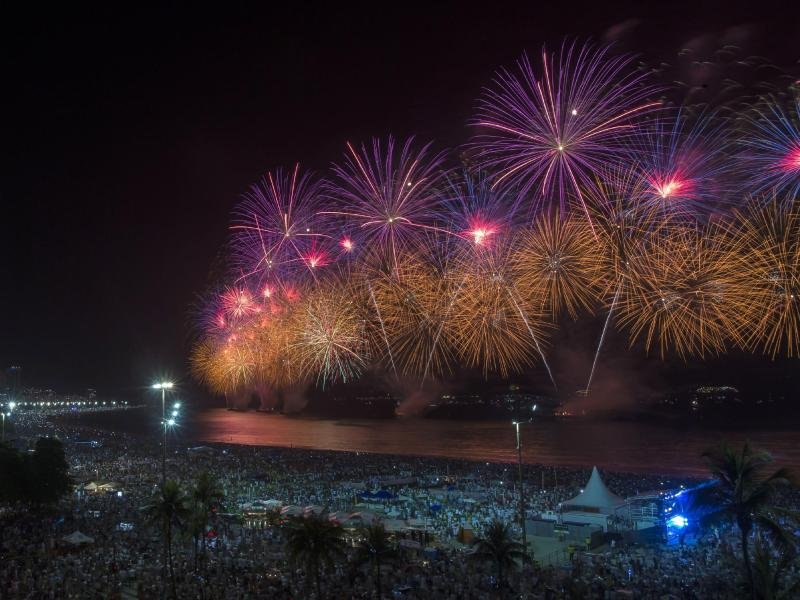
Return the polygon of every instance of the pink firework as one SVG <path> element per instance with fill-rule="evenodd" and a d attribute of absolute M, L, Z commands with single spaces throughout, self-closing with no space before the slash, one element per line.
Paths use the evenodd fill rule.
<path fill-rule="evenodd" d="M 220 301 L 222 313 L 229 321 L 236 321 L 257 313 L 261 311 L 261 307 L 249 290 L 239 287 L 227 287 L 222 293 L 220 297 Z"/>
<path fill-rule="evenodd" d="M 330 237 L 323 230 L 323 223 L 318 214 L 319 184 L 306 174 L 299 175 L 299 165 L 289 172 L 277 171 L 266 175 L 258 185 L 254 185 L 235 211 L 232 242 L 234 253 L 234 262 L 239 272 L 238 281 L 253 281 L 260 286 L 272 284 L 275 280 L 313 273 L 314 268 L 328 262 L 325 258 Z"/>
<path fill-rule="evenodd" d="M 515 207 L 501 191 L 492 188 L 490 180 L 483 176 L 474 177 L 465 171 L 457 176 L 448 177 L 449 186 L 444 194 L 443 207 L 450 231 L 461 240 L 477 250 L 495 245 L 500 238 L 507 236 L 512 232 L 515 221 Z"/>
<path fill-rule="evenodd" d="M 691 216 L 709 212 L 728 202 L 731 196 L 729 165 L 726 139 L 722 133 L 721 120 L 716 114 L 704 114 L 694 117 L 679 109 L 672 113 L 662 111 L 660 118 L 652 123 L 643 134 L 631 140 L 630 160 L 644 183 L 644 199 L 648 206 L 672 214 Z"/>
<path fill-rule="evenodd" d="M 558 203 L 564 209 L 573 197 L 588 215 L 583 191 L 594 184 L 595 175 L 600 169 L 623 159 L 626 139 L 638 133 L 641 120 L 647 113 L 657 108 L 661 103 L 647 100 L 654 90 L 645 83 L 645 76 L 633 70 L 631 57 L 611 57 L 607 47 L 564 45 L 555 55 L 542 50 L 540 68 L 537 73 L 525 55 L 518 63 L 516 73 L 503 69 L 497 74 L 492 87 L 486 89 L 478 105 L 478 116 L 472 123 L 480 128 L 473 144 L 480 168 L 495 173 L 494 187 L 514 191 L 534 210 L 543 204 Z"/>
<path fill-rule="evenodd" d="M 739 156 L 740 168 L 748 179 L 750 190 L 753 194 L 769 193 L 791 199 L 800 194 L 800 99 L 795 99 L 787 106 L 779 100 L 772 98 L 763 101 L 746 113 L 746 129 L 738 140 L 742 150 Z"/>
<path fill-rule="evenodd" d="M 358 237 L 359 245 L 367 246 L 369 252 L 384 252 L 396 266 L 398 252 L 418 245 L 426 230 L 435 230 L 436 209 L 440 201 L 437 188 L 442 176 L 441 168 L 443 154 L 430 155 L 428 144 L 417 151 L 413 148 L 413 139 L 406 140 L 398 150 L 391 136 L 385 144 L 374 138 L 370 147 L 363 145 L 358 149 L 348 142 L 345 162 L 333 167 L 335 178 L 325 189 L 325 195 L 332 205 L 319 214 L 337 218 L 346 229 Z M 349 244 L 341 243 L 342 248 L 353 250 L 353 237 L 348 237 Z"/>

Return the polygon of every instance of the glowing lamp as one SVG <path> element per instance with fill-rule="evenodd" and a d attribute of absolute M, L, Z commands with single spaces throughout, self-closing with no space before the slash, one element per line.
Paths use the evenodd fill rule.
<path fill-rule="evenodd" d="M 673 527 L 680 528 L 685 528 L 688 524 L 688 519 L 681 515 L 675 515 L 668 520 L 668 524 Z"/>

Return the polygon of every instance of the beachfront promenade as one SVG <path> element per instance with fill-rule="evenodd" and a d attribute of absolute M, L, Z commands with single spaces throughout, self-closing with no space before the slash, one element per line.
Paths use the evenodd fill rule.
<path fill-rule="evenodd" d="M 356 539 L 359 526 L 378 520 L 384 523 L 400 553 L 394 564 L 383 566 L 385 598 L 497 598 L 493 565 L 469 559 L 470 541 L 494 518 L 509 524 L 518 535 L 518 500 L 514 465 L 450 460 L 275 448 L 217 445 L 202 448 L 170 447 L 166 476 L 189 487 L 204 470 L 213 474 L 226 496 L 206 535 L 206 550 L 196 557 L 192 537 L 177 533 L 174 542 L 176 586 L 180 598 L 315 598 L 308 573 L 287 563 L 284 531 L 274 519 L 323 511 L 347 527 L 347 539 Z M 51 422 L 45 415 L 29 415 L 17 425 L 22 436 L 34 436 L 45 429 L 63 439 L 76 491 L 45 519 L 32 515 L 4 513 L 0 555 L 0 596 L 7 598 L 159 598 L 163 546 L 157 526 L 141 511 L 159 487 L 161 474 L 158 438 L 144 439 Z M 690 545 L 639 547 L 603 546 L 588 552 L 579 545 L 531 538 L 536 565 L 509 573 L 510 598 L 729 598 L 741 572 L 737 556 L 736 531 L 717 527 Z M 578 494 L 591 470 L 529 466 L 524 467 L 528 516 L 556 509 L 559 503 Z M 323 598 L 369 598 L 374 589 L 369 569 L 353 569 L 345 558 L 323 575 Z M 689 479 L 603 472 L 606 485 L 623 498 L 647 490 L 693 484 Z M 78 531 L 92 540 L 72 544 L 63 538 Z M 100 445 L 77 442 L 96 439 Z"/>

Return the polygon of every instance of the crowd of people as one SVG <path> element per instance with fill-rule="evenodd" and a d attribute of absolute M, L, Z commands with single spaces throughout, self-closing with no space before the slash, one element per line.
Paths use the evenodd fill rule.
<path fill-rule="evenodd" d="M 384 598 L 490 599 L 498 595 L 493 565 L 471 559 L 465 528 L 479 536 L 487 524 L 497 518 L 519 535 L 519 499 L 515 465 L 454 460 L 251 446 L 220 445 L 189 449 L 185 445 L 168 448 L 166 475 L 188 489 L 204 471 L 212 474 L 225 496 L 198 548 L 189 534 L 177 532 L 174 542 L 176 589 L 179 598 L 316 598 L 308 571 L 288 561 L 281 523 L 256 517 L 262 502 L 332 515 L 353 515 L 413 524 L 393 533 L 395 538 L 414 542 L 400 545 L 399 559 L 384 567 Z M 142 509 L 160 488 L 162 461 L 160 440 L 98 430 L 54 419 L 53 415 L 33 414 L 21 417 L 17 425 L 22 444 L 45 431 L 63 440 L 75 491 L 44 516 L 7 507 L 0 516 L 0 597 L 31 599 L 92 598 L 159 598 L 163 590 L 163 540 L 159 527 Z M 720 527 L 702 534 L 689 545 L 626 546 L 606 545 L 589 552 L 582 549 L 555 563 L 534 562 L 509 574 L 508 583 L 517 598 L 728 598 L 741 575 L 735 529 Z M 576 495 L 589 478 L 590 469 L 524 466 L 527 517 L 556 509 L 559 503 Z M 372 574 L 341 560 L 323 578 L 323 598 L 369 598 L 373 592 Z M 624 498 L 648 490 L 693 485 L 693 480 L 655 475 L 603 472 L 607 487 Z M 75 545 L 63 539 L 78 530 L 92 541 Z M 357 529 L 348 531 L 351 542 L 358 537 Z M 369 492 L 385 489 L 383 497 Z"/>

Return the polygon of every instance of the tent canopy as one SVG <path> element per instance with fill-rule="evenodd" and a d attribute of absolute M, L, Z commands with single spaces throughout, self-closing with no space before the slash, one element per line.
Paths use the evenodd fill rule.
<path fill-rule="evenodd" d="M 64 536 L 62 539 L 68 543 L 74 545 L 93 543 L 94 539 L 77 530 L 71 534 Z"/>
<path fill-rule="evenodd" d="M 561 508 L 563 512 L 571 511 L 592 512 L 607 514 L 613 514 L 618 506 L 623 504 L 624 500 L 610 491 L 603 482 L 596 465 L 593 469 L 589 480 L 582 492 L 573 498 L 562 503 Z"/>

